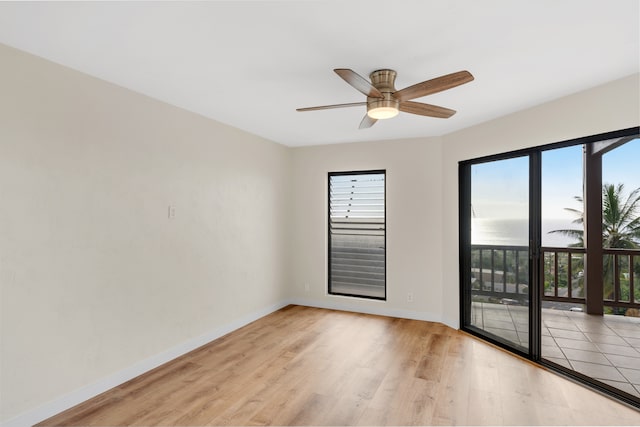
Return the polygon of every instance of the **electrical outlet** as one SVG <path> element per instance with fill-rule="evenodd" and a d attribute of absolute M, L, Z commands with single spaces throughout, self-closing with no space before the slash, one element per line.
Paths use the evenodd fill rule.
<path fill-rule="evenodd" d="M 171 219 L 175 219 L 176 215 L 176 210 L 175 206 L 171 205 L 169 205 L 168 208 L 168 218 Z"/>
<path fill-rule="evenodd" d="M 305 283 L 304 286 L 306 292 L 309 292 L 310 288 L 308 283 Z"/>
<path fill-rule="evenodd" d="M 413 294 L 412 292 L 408 292 L 407 295 L 407 302 L 413 302 Z"/>

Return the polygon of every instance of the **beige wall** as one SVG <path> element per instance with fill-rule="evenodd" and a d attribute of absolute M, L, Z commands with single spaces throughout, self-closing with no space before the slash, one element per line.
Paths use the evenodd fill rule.
<path fill-rule="evenodd" d="M 1 422 L 200 336 L 284 302 L 287 296 L 290 151 L 285 147 L 26 54 L 0 45 L 0 172 Z M 176 219 L 168 219 L 168 205 L 175 205 Z"/>
<path fill-rule="evenodd" d="M 291 149 L 0 45 L 0 338 L 0 423 L 56 400 L 63 406 L 74 401 L 60 398 L 78 390 L 76 397 L 97 392 L 87 386 L 124 371 L 135 374 L 172 349 L 187 349 L 191 345 L 278 307 L 287 301 L 458 324 L 457 163 L 461 160 L 635 126 L 640 122 L 638 75 L 442 137 L 309 147 Z M 327 171 L 387 169 L 387 268 L 388 300 L 383 302 L 326 295 Z M 168 205 L 176 206 L 176 219 L 168 219 Z M 414 302 L 407 302 L 407 292 L 413 292 Z"/>
<path fill-rule="evenodd" d="M 443 221 L 441 230 L 443 234 L 443 303 L 443 321 L 448 324 L 457 327 L 459 323 L 458 288 L 459 279 L 458 264 L 458 162 L 483 156 L 573 139 L 638 126 L 640 122 L 640 75 L 636 74 L 616 81 L 551 102 L 447 135 L 443 139 L 443 206 Z"/>
<path fill-rule="evenodd" d="M 292 272 L 291 293 L 297 302 L 312 305 L 439 321 L 441 317 L 442 283 L 441 269 L 442 261 L 441 205 L 442 193 L 442 141 L 438 138 L 405 140 L 306 147 L 293 149 L 293 174 L 294 224 L 292 236 Z M 386 169 L 387 273 L 387 302 L 327 295 L 327 173 L 332 172 L 373 169 Z M 406 301 L 408 292 L 413 293 L 413 302 Z M 307 292 L 304 284 L 310 285 Z"/>

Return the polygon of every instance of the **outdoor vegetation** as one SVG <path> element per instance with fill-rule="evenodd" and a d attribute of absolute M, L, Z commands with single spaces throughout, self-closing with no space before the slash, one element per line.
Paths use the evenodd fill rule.
<path fill-rule="evenodd" d="M 626 194 L 624 184 L 604 184 L 602 191 L 603 203 L 602 236 L 604 249 L 640 249 L 640 187 Z M 563 253 L 545 252 L 544 261 L 544 287 L 545 295 L 554 295 L 553 285 L 557 279 L 559 296 L 567 296 L 570 282 L 572 297 L 584 297 L 584 255 L 580 253 Z M 636 255 L 605 253 L 603 261 L 604 300 L 614 300 L 615 274 L 617 270 L 620 289 L 619 301 L 630 302 L 630 282 L 633 277 L 634 289 L 634 302 L 640 302 L 640 254 Z M 568 246 L 574 248 L 584 248 L 584 211 L 566 208 L 575 214 L 577 218 L 572 222 L 581 227 L 574 229 L 565 229 L 551 231 L 573 238 L 576 242 Z M 610 309 L 610 313 L 623 314 L 626 309 Z M 556 258 L 558 265 L 558 277 L 554 277 Z M 576 196 L 576 200 L 582 203 L 582 197 Z"/>

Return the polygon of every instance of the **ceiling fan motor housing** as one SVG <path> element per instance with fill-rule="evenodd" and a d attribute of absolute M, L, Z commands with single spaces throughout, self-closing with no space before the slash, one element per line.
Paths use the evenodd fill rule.
<path fill-rule="evenodd" d="M 371 84 L 382 93 L 383 98 L 367 97 L 367 113 L 372 117 L 377 119 L 382 118 L 389 118 L 398 114 L 399 108 L 399 101 L 391 96 L 396 90 L 394 86 L 396 75 L 395 70 L 383 69 L 374 71 L 370 75 Z"/>

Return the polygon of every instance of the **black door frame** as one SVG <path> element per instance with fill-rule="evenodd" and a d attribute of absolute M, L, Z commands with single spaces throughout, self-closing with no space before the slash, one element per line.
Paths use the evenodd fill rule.
<path fill-rule="evenodd" d="M 538 235 L 537 246 L 539 248 L 540 225 L 536 223 L 534 215 L 539 215 L 540 203 L 532 203 L 534 192 L 540 190 L 540 175 L 539 170 L 540 160 L 540 154 L 536 148 L 515 151 L 459 162 L 459 262 L 460 292 L 460 326 L 463 330 L 528 359 L 532 359 L 530 354 L 535 345 L 538 349 L 533 352 L 539 354 L 539 340 L 531 332 L 532 325 L 541 323 L 538 314 L 540 300 L 537 294 L 533 279 L 539 275 L 536 268 L 537 262 L 534 256 L 539 256 L 539 251 L 534 250 L 536 243 L 534 236 Z M 525 352 L 513 346 L 507 341 L 471 325 L 467 320 L 471 318 L 471 290 L 466 284 L 470 283 L 471 261 L 471 165 L 511 159 L 518 157 L 528 157 L 529 165 L 529 281 L 530 285 L 529 306 L 529 353 Z"/>
<path fill-rule="evenodd" d="M 577 145 L 588 145 L 597 142 L 640 134 L 640 126 L 584 137 L 467 160 L 459 161 L 458 176 L 459 192 L 458 196 L 459 226 L 460 329 L 464 331 L 557 372 L 635 407 L 640 407 L 640 399 L 601 382 L 543 358 L 541 354 L 541 311 L 542 289 L 540 274 L 541 252 L 541 165 L 542 152 Z M 529 156 L 529 278 L 530 282 L 529 309 L 529 350 L 525 352 L 510 345 L 506 340 L 502 340 L 470 325 L 471 313 L 471 289 L 467 284 L 471 283 L 471 165 L 525 156 Z"/>

